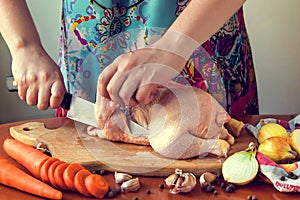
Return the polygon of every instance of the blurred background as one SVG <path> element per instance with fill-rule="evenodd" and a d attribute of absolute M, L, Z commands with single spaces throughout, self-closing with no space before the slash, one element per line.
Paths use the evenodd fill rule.
<path fill-rule="evenodd" d="M 252 48 L 258 86 L 260 109 L 260 114 L 296 114 L 300 113 L 300 106 L 299 102 L 300 96 L 300 84 L 298 81 L 300 74 L 299 54 L 300 50 L 300 12 L 298 12 L 300 5 L 300 0 L 249 0 L 244 4 L 245 19 Z M 49 117 L 53 116 L 54 111 L 50 109 L 46 111 L 40 111 L 35 107 L 30 107 L 18 98 L 17 93 L 9 93 L 6 88 L 5 81 L 5 77 L 11 74 L 11 57 L 8 49 L 0 34 L 0 123 L 4 123 L 29 119 Z M 42 41 L 46 50 L 54 60 L 58 60 L 60 19 L 61 7 L 61 0 L 53 0 L 49 1 L 43 0 L 26 0 L 31 11 Z"/>

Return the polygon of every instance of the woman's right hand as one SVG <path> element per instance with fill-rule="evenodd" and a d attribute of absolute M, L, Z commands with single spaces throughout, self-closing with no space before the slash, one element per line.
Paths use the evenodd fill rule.
<path fill-rule="evenodd" d="M 45 51 L 42 47 L 30 46 L 19 49 L 16 51 L 12 52 L 12 72 L 16 82 L 18 86 L 18 94 L 21 99 L 27 102 L 28 105 L 33 106 L 37 105 L 38 109 L 42 110 L 46 110 L 50 107 L 54 109 L 55 108 L 59 107 L 63 99 L 64 94 L 66 90 L 65 89 L 63 79 L 59 68 L 57 65 Z"/>

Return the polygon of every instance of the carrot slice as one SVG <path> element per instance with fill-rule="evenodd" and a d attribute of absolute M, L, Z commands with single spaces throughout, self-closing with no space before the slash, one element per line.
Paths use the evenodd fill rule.
<path fill-rule="evenodd" d="M 56 167 L 56 168 L 54 172 L 54 177 L 55 181 L 59 188 L 63 189 L 64 190 L 71 190 L 71 189 L 67 187 L 63 178 L 63 175 L 65 170 L 69 165 L 69 164 L 64 162 L 60 164 Z"/>
<path fill-rule="evenodd" d="M 109 185 L 107 181 L 101 175 L 95 174 L 91 174 L 85 178 L 84 183 L 87 189 L 94 197 L 99 198 L 103 198 L 108 191 L 109 189 Z"/>
<path fill-rule="evenodd" d="M 77 191 L 86 196 L 93 196 L 89 192 L 84 183 L 85 178 L 91 174 L 92 173 L 85 169 L 83 169 L 76 173 L 76 174 L 74 178 L 74 185 Z"/>
<path fill-rule="evenodd" d="M 48 172 L 50 167 L 54 162 L 59 161 L 59 159 L 52 157 L 50 157 L 41 167 L 40 172 L 40 176 L 42 181 L 45 182 L 50 183 L 48 175 Z"/>
<path fill-rule="evenodd" d="M 77 163 L 71 163 L 65 170 L 63 174 L 63 178 L 67 187 L 74 191 L 76 191 L 76 189 L 74 185 L 74 178 L 77 172 L 85 168 L 81 165 Z"/>
<path fill-rule="evenodd" d="M 3 148 L 7 154 L 23 166 L 36 177 L 40 178 L 39 173 L 40 175 L 40 169 L 42 165 L 42 164 L 50 157 L 38 150 L 17 140 L 9 138 L 6 138 L 3 144 Z"/>
<path fill-rule="evenodd" d="M 42 182 L 26 173 L 20 169 L 18 168 L 8 160 L 4 158 L 0 157 L 0 183 L 20 190 L 26 192 L 42 197 L 49 199 L 62 199 L 62 193 L 59 191 Z"/>
<path fill-rule="evenodd" d="M 59 187 L 55 180 L 54 173 L 54 172 L 59 165 L 65 162 L 58 160 L 54 162 L 49 166 L 48 173 L 48 178 L 50 183 L 57 188 L 59 188 Z"/>

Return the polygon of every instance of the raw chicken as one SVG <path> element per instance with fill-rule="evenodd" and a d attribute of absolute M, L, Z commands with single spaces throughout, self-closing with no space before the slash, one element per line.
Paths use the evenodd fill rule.
<path fill-rule="evenodd" d="M 88 127 L 88 133 L 103 138 L 113 141 L 118 141 L 142 145 L 150 145 L 155 151 L 164 156 L 175 159 L 184 159 L 211 154 L 220 157 L 226 157 L 230 145 L 234 143 L 234 138 L 223 125 L 226 124 L 229 131 L 237 137 L 244 124 L 233 119 L 227 113 L 211 95 L 197 88 L 183 86 L 174 88 L 161 88 L 158 96 L 148 105 L 140 105 L 136 106 L 131 109 L 131 119 L 141 125 L 148 129 L 148 133 L 143 135 L 135 135 L 131 133 L 126 116 L 120 109 L 116 109 L 107 99 L 103 98 L 102 109 L 106 109 L 104 118 L 109 120 L 102 126 L 102 130 L 94 127 Z"/>

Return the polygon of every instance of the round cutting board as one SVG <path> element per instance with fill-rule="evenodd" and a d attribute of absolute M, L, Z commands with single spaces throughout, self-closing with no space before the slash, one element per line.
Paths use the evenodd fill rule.
<path fill-rule="evenodd" d="M 166 158 L 153 151 L 150 146 L 143 146 L 110 141 L 91 136 L 86 133 L 86 125 L 68 119 L 68 122 L 58 129 L 46 129 L 44 123 L 38 122 L 31 122 L 16 126 L 10 128 L 10 133 L 13 138 L 30 145 L 35 146 L 39 143 L 45 145 L 50 152 L 52 156 L 69 163 L 75 162 L 83 165 L 90 170 L 96 170 L 103 169 L 109 171 L 127 172 L 134 175 L 151 176 L 156 176 L 165 177 L 173 173 L 178 168 L 186 172 L 190 172 L 198 176 L 207 171 L 216 173 L 220 173 L 224 158 L 219 158 L 208 156 L 204 158 L 196 158 L 181 160 L 177 160 Z M 228 155 L 232 154 L 235 152 L 243 150 L 247 148 L 250 142 L 255 142 L 256 140 L 251 134 L 244 130 L 236 140 L 235 144 L 232 145 Z"/>

